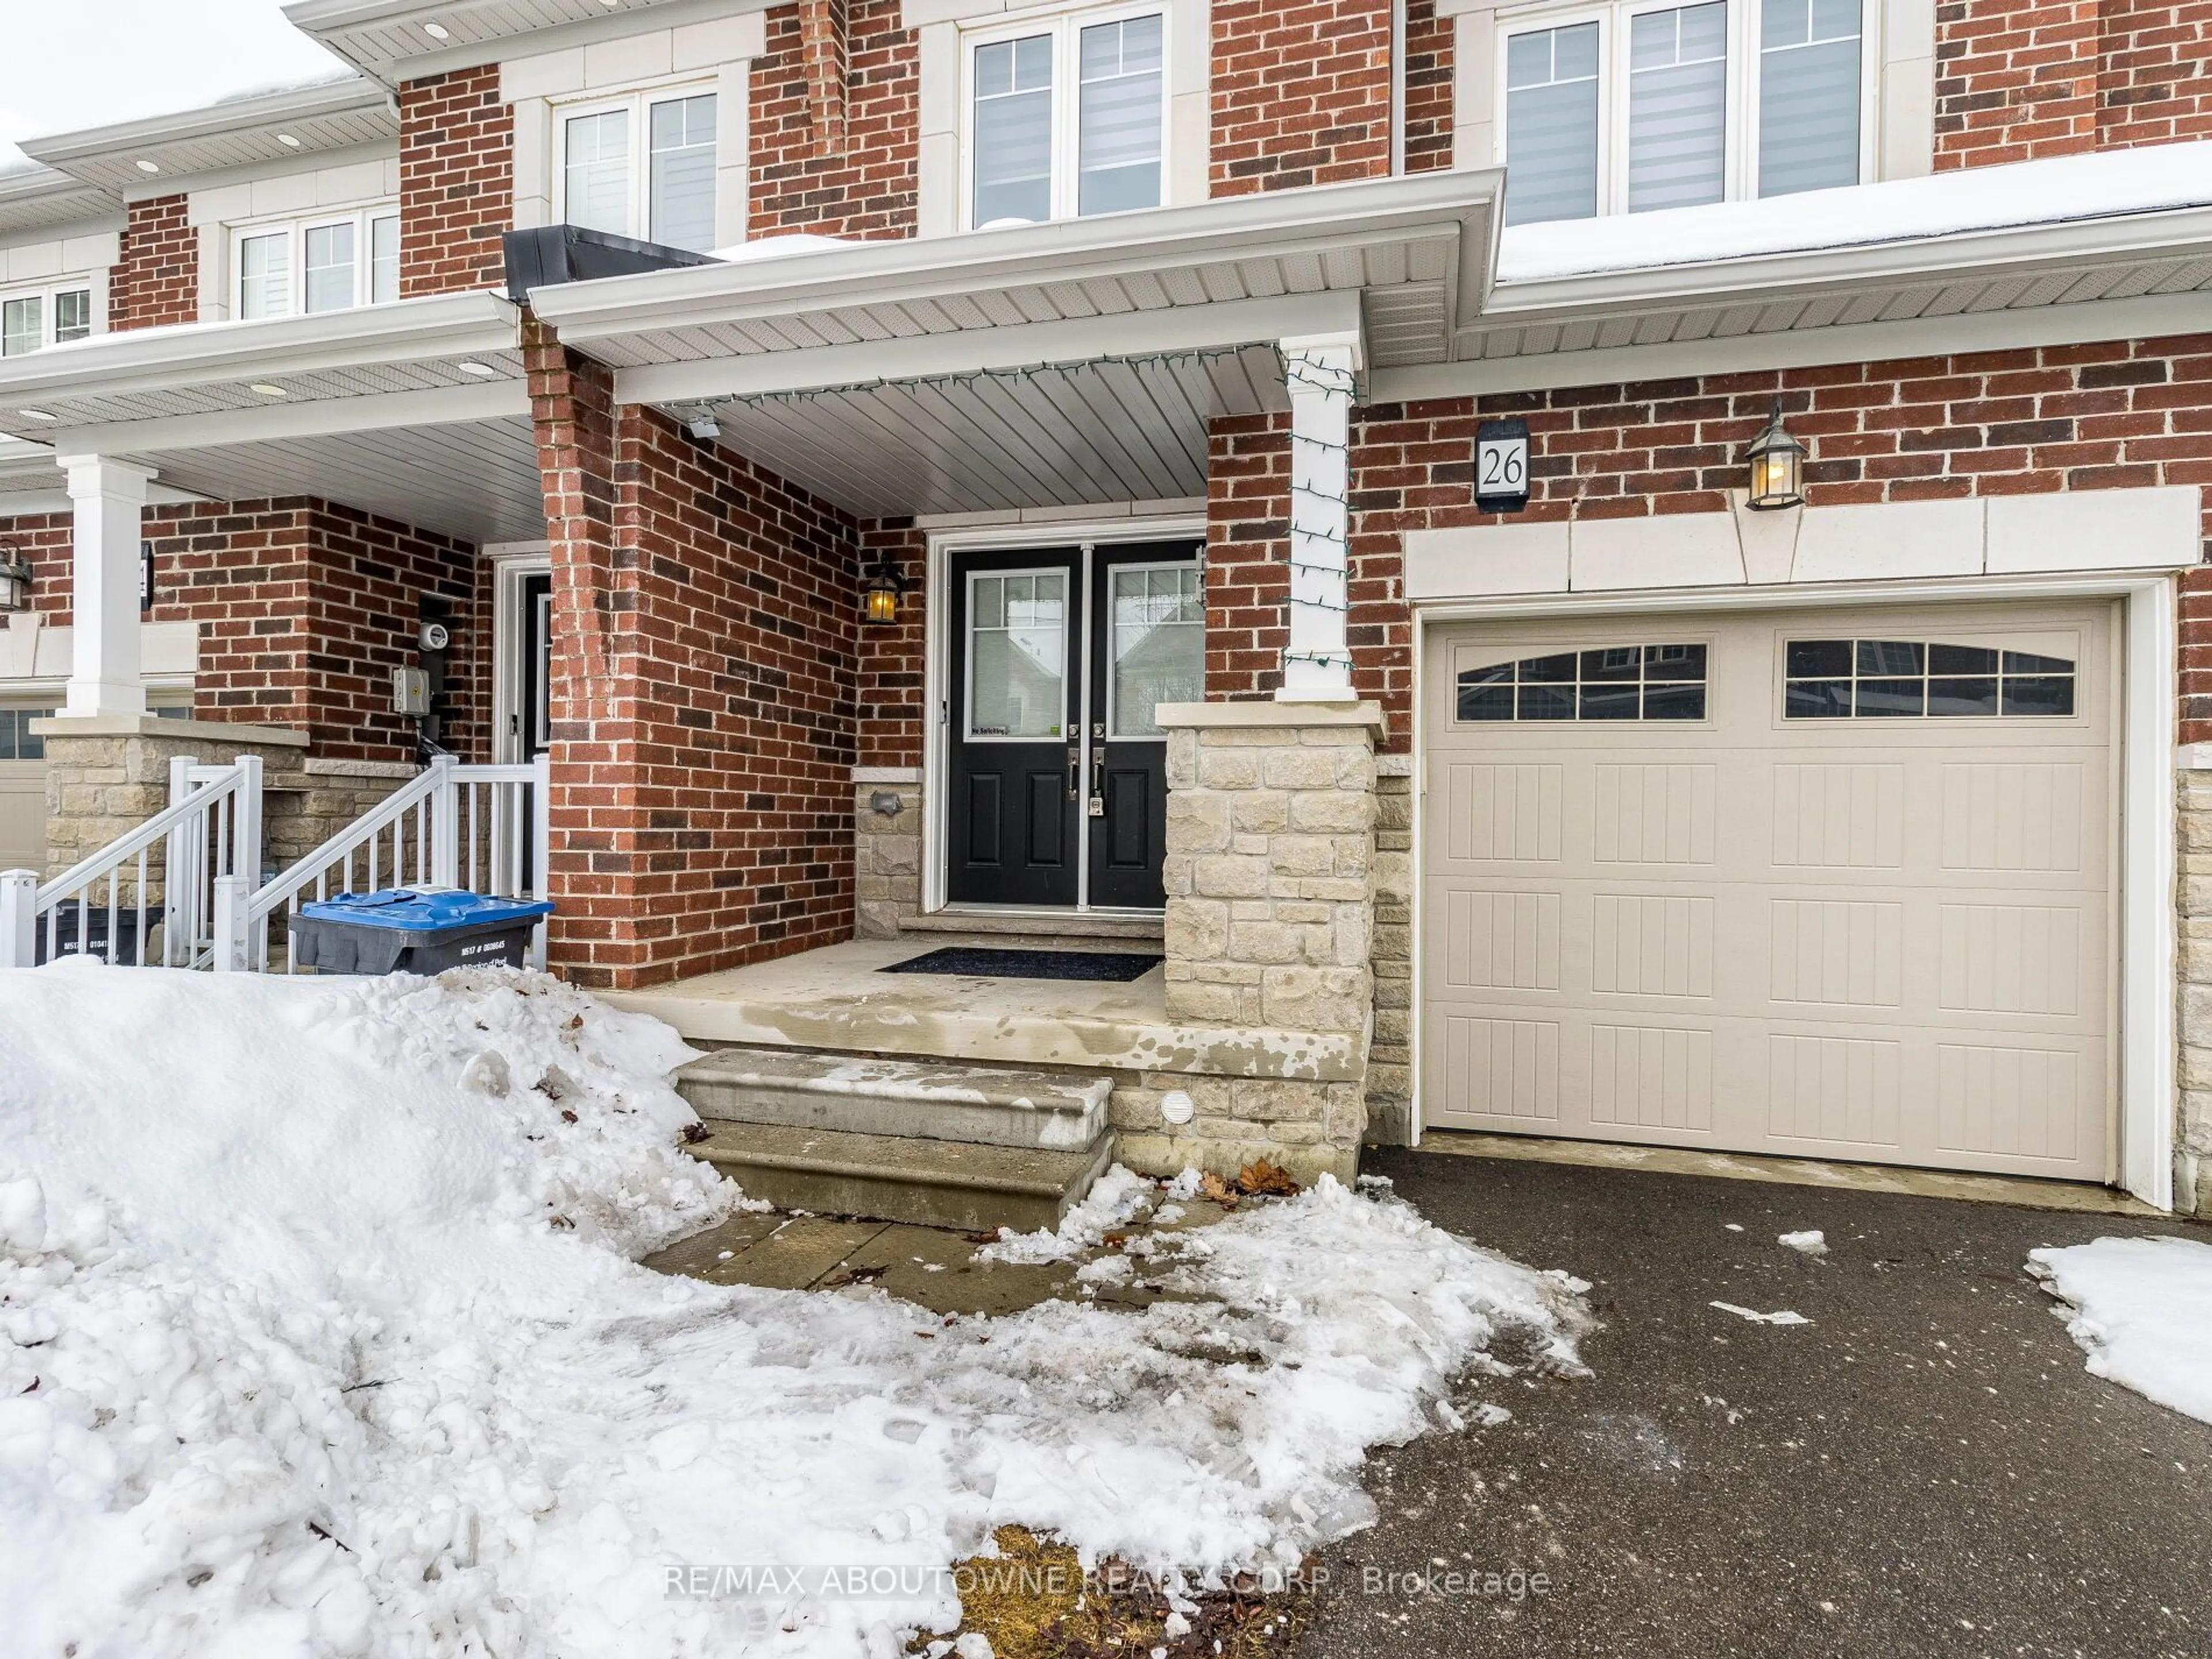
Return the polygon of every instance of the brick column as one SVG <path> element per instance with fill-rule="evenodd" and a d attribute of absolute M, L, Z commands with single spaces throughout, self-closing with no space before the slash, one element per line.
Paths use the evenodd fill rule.
<path fill-rule="evenodd" d="M 1176 1139 L 1191 1159 L 1217 1169 L 1264 1154 L 1309 1179 L 1323 1170 L 1350 1178 L 1366 1122 L 1364 1081 L 1301 1078 L 1295 1056 L 1320 1036 L 1351 1039 L 1363 1054 L 1375 1019 L 1375 982 L 1370 960 L 1375 925 L 1376 775 L 1374 740 L 1382 719 L 1376 704 L 1267 702 L 1164 705 L 1157 718 L 1169 733 L 1165 941 L 1166 1012 L 1171 1023 L 1251 1030 L 1256 1049 L 1246 1078 L 1190 1085 L 1199 1113 Z"/>

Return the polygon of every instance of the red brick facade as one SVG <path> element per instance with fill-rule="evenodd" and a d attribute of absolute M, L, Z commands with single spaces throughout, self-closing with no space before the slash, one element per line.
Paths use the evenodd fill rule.
<path fill-rule="evenodd" d="M 1454 158 L 1455 19 L 1437 15 L 1437 0 L 1406 0 L 1403 90 L 1403 170 L 1413 173 L 1450 167 Z"/>
<path fill-rule="evenodd" d="M 926 690 L 925 599 L 927 556 L 926 535 L 903 520 L 863 525 L 860 538 L 863 581 L 884 562 L 908 585 L 896 624 L 863 626 L 858 639 L 858 764 L 881 767 L 921 767 Z"/>
<path fill-rule="evenodd" d="M 799 5 L 779 9 L 767 16 L 767 52 L 753 66 L 750 86 L 749 238 L 804 232 L 855 238 L 896 238 L 915 235 L 918 221 L 920 60 L 916 33 L 901 27 L 901 0 L 844 0 L 836 7 L 813 0 L 825 26 L 842 15 L 843 26 L 811 55 Z M 830 46 L 841 46 L 844 74 L 841 96 L 832 99 L 823 82 Z"/>
<path fill-rule="evenodd" d="M 308 733 L 319 757 L 405 761 L 416 753 L 414 723 L 390 713 L 392 668 L 416 665 L 420 600 L 426 595 L 445 601 L 454 637 L 441 712 L 445 744 L 470 758 L 488 757 L 490 617 L 479 605 L 473 550 L 462 544 L 315 500 L 296 499 L 156 507 L 147 512 L 144 535 L 155 550 L 157 594 L 149 621 L 199 624 L 193 708 L 196 719 L 286 726 Z M 64 624 L 71 613 L 70 521 L 66 515 L 15 520 L 8 531 L 32 562 L 35 608 Z"/>
<path fill-rule="evenodd" d="M 199 311 L 199 271 L 198 232 L 187 222 L 187 196 L 178 194 L 130 204 L 121 241 L 119 262 L 111 270 L 108 327 L 117 331 L 197 321 Z"/>
<path fill-rule="evenodd" d="M 398 94 L 400 124 L 401 296 L 404 297 L 498 287 L 505 276 L 501 237 L 514 224 L 512 108 L 500 100 L 500 71 L 495 64 L 403 84 Z"/>
<path fill-rule="evenodd" d="M 1219 197 L 1342 182 L 1388 174 L 1390 162 L 1390 0 L 1342 0 L 1286 8 L 1271 0 L 1213 0 L 1211 13 L 1212 35 L 1211 195 Z"/>
<path fill-rule="evenodd" d="M 1742 450 L 1780 394 L 1791 432 L 1808 445 L 1807 497 L 1813 506 L 2170 484 L 2212 485 L 2212 335 L 1583 387 L 1360 410 L 1354 434 L 1352 641 L 1358 690 L 1382 702 L 1391 718 L 1390 747 L 1407 745 L 1412 635 L 1402 580 L 1401 537 L 1413 529 L 1505 521 L 1474 508 L 1471 463 L 1474 424 L 1491 415 L 1520 414 L 1532 427 L 1534 491 L 1522 522 L 1727 510 L 1727 491 L 1743 483 Z M 2212 569 L 2185 579 L 2183 692 L 2185 740 L 2212 739 Z"/>
<path fill-rule="evenodd" d="M 1941 0 L 1937 10 L 1935 167 L 1942 170 L 2212 136 L 2212 0 L 2084 0 L 2061 5 L 2048 0 Z"/>
<path fill-rule="evenodd" d="M 858 535 L 850 520 L 720 448 L 694 444 L 667 418 L 641 406 L 613 410 L 607 377 L 539 335 L 529 349 L 554 568 L 556 651 L 551 872 L 558 902 L 554 957 L 577 981 L 599 987 L 645 984 L 801 951 L 850 936 L 854 895 L 850 771 L 854 757 Z"/>
<path fill-rule="evenodd" d="M 1270 696 L 1282 684 L 1281 653 L 1289 641 L 1285 611 L 1289 592 L 1289 416 L 1282 415 L 1217 418 L 1210 427 L 1206 565 L 1206 696 L 1210 700 L 1246 699 Z"/>

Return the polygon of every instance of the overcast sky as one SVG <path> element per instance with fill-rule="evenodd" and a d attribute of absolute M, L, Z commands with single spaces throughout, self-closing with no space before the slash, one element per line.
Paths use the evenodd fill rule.
<path fill-rule="evenodd" d="M 191 107 L 248 89 L 324 78 L 344 71 L 343 63 L 285 21 L 278 0 L 0 0 L 0 170 L 25 164 L 13 141 Z"/>

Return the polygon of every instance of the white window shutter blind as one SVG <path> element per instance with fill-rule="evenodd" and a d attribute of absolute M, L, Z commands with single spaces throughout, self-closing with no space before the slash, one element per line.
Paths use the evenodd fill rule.
<path fill-rule="evenodd" d="M 1861 0 L 1761 0 L 1759 72 L 1759 194 L 1764 197 L 1859 183 L 1862 94 Z"/>
<path fill-rule="evenodd" d="M 981 45 L 975 50 L 971 139 L 973 149 L 973 223 L 979 227 L 1003 220 L 1043 221 L 1052 217 L 1053 35 L 1043 34 Z"/>
<path fill-rule="evenodd" d="M 1708 0 L 1708 3 L 1633 15 L 1630 20 L 1629 58 L 1628 210 L 1641 211 L 1717 202 L 1724 197 L 1727 78 L 1727 21 L 1725 0 Z"/>
<path fill-rule="evenodd" d="M 1163 120 L 1162 18 L 1156 15 L 1083 27 L 1079 37 L 1079 107 L 1078 214 L 1089 214 L 1152 207 L 1160 203 Z"/>
<path fill-rule="evenodd" d="M 1593 216 L 1598 211 L 1598 23 L 1587 22 L 1508 37 L 1506 223 L 1514 224 Z"/>
<path fill-rule="evenodd" d="M 663 245 L 701 252 L 712 248 L 715 240 L 715 95 L 708 94 L 655 102 L 650 107 L 650 240 Z"/>
<path fill-rule="evenodd" d="M 565 218 L 569 224 L 618 234 L 635 234 L 630 221 L 629 112 L 619 109 L 569 118 L 564 125 Z"/>

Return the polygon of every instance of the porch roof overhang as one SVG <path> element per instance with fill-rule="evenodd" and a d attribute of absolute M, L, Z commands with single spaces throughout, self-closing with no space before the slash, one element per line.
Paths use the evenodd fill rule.
<path fill-rule="evenodd" d="M 286 19 L 334 53 L 386 85 L 477 66 L 507 56 L 551 52 L 636 33 L 642 14 L 648 27 L 662 27 L 767 10 L 775 0 L 295 0 L 283 7 Z"/>
<path fill-rule="evenodd" d="M 146 465 L 163 484 L 218 501 L 309 495 L 471 541 L 538 539 L 544 536 L 543 498 L 519 338 L 520 309 L 495 294 L 467 292 L 313 315 L 114 332 L 0 362 L 0 434 L 39 444 L 53 458 L 97 453 Z"/>
<path fill-rule="evenodd" d="M 1480 295 L 1489 280 L 1500 172 L 1435 173 L 931 239 L 823 246 L 530 290 L 530 306 L 569 345 L 614 368 L 617 398 L 690 418 L 712 414 L 726 443 L 864 517 L 1202 495 L 1210 418 L 1287 409 L 1278 343 L 1311 335 L 1356 335 L 1373 368 L 1445 359 L 1463 295 Z"/>

